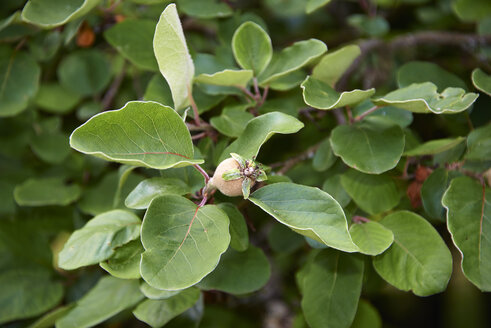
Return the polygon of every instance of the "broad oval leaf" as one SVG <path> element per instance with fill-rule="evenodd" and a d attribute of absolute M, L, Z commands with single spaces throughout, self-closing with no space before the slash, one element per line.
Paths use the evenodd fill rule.
<path fill-rule="evenodd" d="M 144 250 L 139 239 L 137 239 L 117 248 L 112 256 L 105 261 L 100 263 L 101 267 L 113 276 L 122 279 L 140 279 L 140 266 L 141 254 Z"/>
<path fill-rule="evenodd" d="M 423 207 L 430 218 L 442 221 L 444 216 L 444 209 L 442 205 L 442 198 L 452 179 L 460 175 L 460 173 L 455 171 L 448 171 L 443 168 L 438 168 L 432 172 L 430 176 L 425 180 L 421 188 L 421 198 Z"/>
<path fill-rule="evenodd" d="M 70 112 L 77 104 L 80 101 L 81 97 L 76 93 L 67 89 L 56 83 L 43 83 L 40 87 L 35 99 L 36 105 L 45 111 L 52 113 L 60 114 L 64 114 Z"/>
<path fill-rule="evenodd" d="M 105 276 L 99 280 L 95 286 L 77 302 L 75 307 L 63 317 L 56 321 L 56 328 L 85 328 L 94 326 L 100 323 L 122 311 L 135 305 L 144 298 L 139 289 L 139 284 L 138 280 L 125 280 L 109 276 Z"/>
<path fill-rule="evenodd" d="M 2 291 L 0 294 L 0 324 L 15 320 L 33 317 L 46 311 L 57 305 L 61 300 L 63 296 L 63 287 L 60 282 L 54 281 L 49 271 L 39 268 L 34 269 L 19 269 L 9 270 L 2 269 L 0 276 L 0 286 L 2 286 Z"/>
<path fill-rule="evenodd" d="M 349 328 L 355 317 L 361 292 L 363 278 L 364 264 L 363 260 L 355 255 L 347 254 L 334 250 L 323 250 L 303 269 L 306 270 L 299 281 L 302 297 L 301 305 L 306 320 L 311 328 L 323 328 L 327 327 L 340 328 Z"/>
<path fill-rule="evenodd" d="M 400 126 L 383 119 L 374 117 L 365 119 L 352 125 L 342 125 L 338 126 L 333 130 L 330 138 L 333 151 L 337 156 L 341 157 L 344 163 L 353 168 L 362 172 L 370 174 L 379 174 L 395 167 L 399 161 L 403 153 L 405 142 L 404 134 Z"/>
<path fill-rule="evenodd" d="M 341 183 L 345 190 L 357 205 L 364 211 L 372 215 L 378 214 L 390 210 L 399 204 L 400 196 L 395 183 L 388 175 L 375 175 L 365 174 L 355 170 L 350 170 L 341 175 Z"/>
<path fill-rule="evenodd" d="M 169 4 L 162 13 L 156 27 L 153 42 L 153 46 L 159 69 L 162 74 L 165 78 L 172 92 L 172 96 L 176 110 L 186 107 L 189 102 L 190 93 L 192 92 L 192 81 L 194 74 L 194 65 L 186 44 L 186 42 L 175 4 Z"/>
<path fill-rule="evenodd" d="M 491 96 L 491 75 L 486 74 L 485 72 L 480 69 L 476 69 L 474 70 L 473 70 L 471 78 L 472 78 L 473 85 L 480 91 L 485 93 L 489 96 Z"/>
<path fill-rule="evenodd" d="M 230 6 L 226 3 L 222 2 L 218 0 L 202 0 L 198 1 L 192 0 L 177 0 L 180 10 L 187 15 L 194 17 L 205 19 L 224 17 L 231 16 L 233 12 Z"/>
<path fill-rule="evenodd" d="M 280 222 L 288 226 L 298 233 L 321 242 L 328 246 L 347 252 L 354 252 L 358 251 L 358 247 L 354 244 L 348 231 L 348 227 L 345 215 L 341 206 L 328 194 L 317 188 L 290 183 L 275 183 L 261 188 L 254 192 L 248 199 L 261 208 Z"/>
<path fill-rule="evenodd" d="M 355 318 L 351 327 L 352 328 L 382 328 L 382 320 L 376 308 L 368 302 L 362 299 L 361 298 L 358 304 L 358 307 Z"/>
<path fill-rule="evenodd" d="M 356 223 L 350 227 L 350 234 L 354 242 L 359 248 L 361 253 L 374 256 L 383 253 L 392 244 L 394 237 L 393 233 L 382 225 L 374 221 L 368 221 L 370 222 Z"/>
<path fill-rule="evenodd" d="M 232 48 L 235 59 L 241 68 L 248 70 L 252 70 L 257 77 L 268 65 L 272 57 L 272 47 L 271 40 L 268 34 L 264 31 L 262 27 L 251 21 L 249 21 L 242 24 L 235 32 L 232 39 Z"/>
<path fill-rule="evenodd" d="M 264 86 L 270 84 L 275 80 L 292 72 L 306 65 L 323 54 L 327 51 L 327 47 L 321 40 L 314 39 L 307 40 L 296 42 L 291 46 L 284 49 L 279 53 L 274 55 L 272 60 L 266 69 L 262 72 L 258 78 L 260 85 Z"/>
<path fill-rule="evenodd" d="M 456 75 L 443 69 L 438 65 L 430 62 L 414 61 L 405 64 L 398 69 L 397 74 L 397 80 L 399 88 L 403 88 L 415 83 L 431 82 L 435 84 L 439 91 L 449 87 L 456 87 L 464 89 L 467 89 L 465 82 Z"/>
<path fill-rule="evenodd" d="M 448 150 L 459 145 L 461 143 L 467 138 L 464 137 L 459 137 L 455 138 L 438 139 L 429 141 L 410 149 L 410 150 L 404 152 L 403 156 L 417 156 L 432 155 L 440 153 Z"/>
<path fill-rule="evenodd" d="M 467 140 L 467 151 L 465 155 L 465 159 L 469 160 L 473 160 L 482 161 L 491 160 L 491 123 L 486 125 L 475 129 L 468 135 Z"/>
<path fill-rule="evenodd" d="M 310 76 L 308 76 L 301 85 L 303 92 L 303 98 L 306 104 L 315 108 L 326 110 L 355 105 L 370 97 L 375 93 L 375 89 L 361 90 L 357 89 L 340 93 L 336 92 L 332 87 L 325 83 Z"/>
<path fill-rule="evenodd" d="M 332 0 L 307 0 L 306 6 L 305 10 L 307 14 L 309 14 L 324 6 L 328 4 Z"/>
<path fill-rule="evenodd" d="M 354 61 L 361 53 L 360 47 L 357 45 L 349 45 L 332 52 L 330 52 L 322 57 L 318 64 L 312 69 L 312 78 L 325 83 L 334 88 L 334 87 L 337 82 Z"/>
<path fill-rule="evenodd" d="M 38 178 L 36 179 L 29 179 L 21 184 L 16 186 L 14 190 L 14 198 L 17 203 L 22 206 L 37 206 L 58 205 L 62 206 L 70 204 L 79 198 L 81 193 L 81 190 L 79 186 L 74 184 L 67 186 L 61 178 Z"/>
<path fill-rule="evenodd" d="M 86 14 L 102 1 L 100 0 L 29 0 L 22 11 L 22 19 L 26 22 L 46 28 L 50 28 L 62 25 L 77 18 L 81 17 Z"/>
<path fill-rule="evenodd" d="M 403 88 L 391 92 L 380 98 L 371 100 L 373 103 L 380 106 L 386 106 L 391 105 L 408 110 L 415 113 L 422 113 L 449 114 L 461 112 L 465 110 L 471 106 L 479 95 L 475 93 L 466 93 L 464 89 L 451 87 L 445 89 L 442 93 L 438 93 L 436 85 L 430 82 L 423 83 L 415 83 Z"/>
<path fill-rule="evenodd" d="M 125 201 L 125 205 L 130 208 L 137 209 L 144 209 L 148 207 L 153 199 L 159 196 L 169 194 L 183 195 L 191 192 L 190 189 L 183 180 L 172 178 L 168 178 L 154 177 L 141 181 L 131 192 L 127 197 Z"/>
<path fill-rule="evenodd" d="M 253 76 L 253 70 L 238 70 L 226 69 L 212 74 L 201 74 L 197 76 L 194 80 L 195 82 L 208 84 L 220 86 L 229 86 L 246 87 L 249 82 Z"/>
<path fill-rule="evenodd" d="M 447 210 L 447 227 L 452 236 L 453 242 L 462 254 L 462 269 L 466 277 L 476 286 L 483 291 L 491 291 L 491 192 L 490 188 L 480 184 L 477 180 L 465 176 L 453 179 L 443 197 L 442 203 Z"/>
<path fill-rule="evenodd" d="M 329 139 L 324 139 L 315 153 L 312 163 L 312 167 L 317 171 L 321 172 L 326 170 L 330 168 L 335 162 L 337 158 L 333 153 L 331 145 Z"/>
<path fill-rule="evenodd" d="M 322 189 L 332 196 L 342 207 L 346 207 L 350 203 L 351 199 L 349 195 L 344 188 L 341 183 L 341 174 L 335 174 L 326 179 L 323 184 Z"/>
<path fill-rule="evenodd" d="M 115 210 L 98 215 L 90 220 L 86 225 L 72 234 L 59 254 L 59 259 L 58 264 L 62 269 L 70 270 L 89 265 L 95 264 L 111 257 L 115 252 L 115 248 L 119 247 L 130 241 L 139 238 L 141 221 L 134 213 L 121 210 Z"/>
<path fill-rule="evenodd" d="M 36 94 L 38 87 L 41 73 L 41 69 L 31 56 L 23 52 L 17 52 L 3 45 L 0 49 L 0 117 L 14 116 L 27 108 L 29 102 Z"/>
<path fill-rule="evenodd" d="M 156 300 L 149 299 L 139 304 L 133 312 L 136 318 L 148 324 L 152 327 L 162 327 L 172 319 L 192 307 L 200 299 L 200 291 L 195 288 L 188 288 L 177 294 L 166 299 Z"/>
<path fill-rule="evenodd" d="M 230 221 L 230 225 L 229 229 L 231 238 L 230 242 L 230 246 L 234 249 L 238 251 L 245 251 L 249 246 L 249 236 L 247 226 L 244 218 L 241 212 L 237 208 L 236 206 L 230 203 L 221 203 L 217 205 L 228 215 Z"/>
<path fill-rule="evenodd" d="M 388 250 L 373 259 L 374 268 L 381 277 L 397 288 L 406 291 L 412 290 L 417 296 L 426 296 L 441 292 L 445 290 L 452 272 L 452 259 L 450 251 L 438 233 L 429 222 L 417 214 L 407 211 L 399 211 L 389 215 L 380 221 L 381 224 L 392 231 L 394 235 L 394 242 Z"/>
<path fill-rule="evenodd" d="M 79 50 L 64 57 L 57 69 L 57 73 L 60 83 L 64 88 L 82 96 L 86 96 L 93 95 L 101 91 L 109 84 L 111 77 L 111 66 L 109 61 L 105 55 L 100 51 L 93 49 L 88 50 Z"/>
<path fill-rule="evenodd" d="M 230 157 L 230 153 L 236 153 L 246 158 L 251 158 L 257 155 L 263 143 L 265 143 L 274 133 L 287 134 L 295 133 L 298 131 L 305 125 L 297 119 L 289 115 L 279 112 L 272 112 L 257 117 L 249 121 L 243 133 L 231 144 L 225 149 L 220 158 L 220 161 Z"/>
<path fill-rule="evenodd" d="M 250 105 L 236 105 L 234 106 L 230 106 L 224 107 L 220 116 L 211 118 L 210 120 L 210 124 L 221 133 L 225 135 L 230 137 L 235 138 L 241 135 L 249 121 L 255 117 L 245 109 Z"/>
<path fill-rule="evenodd" d="M 175 295 L 176 295 L 182 291 L 180 290 L 170 291 L 166 290 L 162 290 L 154 288 L 144 281 L 143 281 L 140 286 L 140 290 L 145 296 L 146 297 L 150 299 L 166 299 Z"/>
<path fill-rule="evenodd" d="M 230 249 L 223 255 L 216 269 L 202 280 L 198 285 L 201 289 L 208 290 L 217 290 L 233 294 L 244 294 L 253 292 L 260 289 L 268 282 L 271 272 L 269 261 L 262 250 L 251 245 L 247 250 L 240 252 Z"/>
<path fill-rule="evenodd" d="M 174 290 L 186 288 L 195 284 L 201 280 L 215 268 L 219 261 L 221 254 L 225 252 L 229 245 L 230 240 L 229 227 L 229 220 L 226 214 L 218 207 L 214 205 L 207 205 L 201 208 L 184 197 L 172 195 L 166 195 L 154 199 L 147 211 L 143 221 L 141 238 L 145 251 L 142 256 L 141 267 L 141 274 L 144 280 L 152 286 L 159 289 Z"/>
<path fill-rule="evenodd" d="M 125 19 L 104 32 L 105 39 L 126 58 L 138 67 L 144 69 L 154 71 L 158 71 L 158 67 L 153 48 L 153 38 L 156 26 L 155 22 L 151 20 L 139 19 Z"/>
<path fill-rule="evenodd" d="M 172 108 L 153 102 L 132 101 L 127 103 L 122 109 L 104 112 L 93 117 L 74 131 L 70 137 L 70 143 L 71 147 L 81 152 L 99 157 L 108 160 L 138 166 L 160 169 L 190 165 L 203 161 L 193 159 L 194 151 L 189 131 L 182 119 Z"/>

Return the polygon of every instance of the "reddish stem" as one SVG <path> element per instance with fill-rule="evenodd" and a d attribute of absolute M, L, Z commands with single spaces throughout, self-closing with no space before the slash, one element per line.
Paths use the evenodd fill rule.
<path fill-rule="evenodd" d="M 352 221 L 357 224 L 370 222 L 370 220 L 365 217 L 359 216 L 353 216 Z"/>
<path fill-rule="evenodd" d="M 367 116 L 374 112 L 381 107 L 377 106 L 374 106 L 365 112 L 354 118 L 354 122 L 358 122 L 360 121 Z"/>

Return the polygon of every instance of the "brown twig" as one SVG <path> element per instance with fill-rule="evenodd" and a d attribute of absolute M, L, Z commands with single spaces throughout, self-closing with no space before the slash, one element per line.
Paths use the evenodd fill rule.
<path fill-rule="evenodd" d="M 357 69 L 366 57 L 371 53 L 378 50 L 384 50 L 384 53 L 390 53 L 408 48 L 412 48 L 417 46 L 424 45 L 452 46 L 460 48 L 471 54 L 477 47 L 491 44 L 491 35 L 479 35 L 455 32 L 439 31 L 425 31 L 423 32 L 413 33 L 399 36 L 387 42 L 379 39 L 372 39 L 361 41 L 359 44 L 361 50 L 361 54 L 351 65 L 339 81 L 337 85 L 337 90 L 344 90 L 348 83 L 349 78 Z M 477 58 L 481 64 L 489 70 L 491 66 L 484 60 Z"/>
<path fill-rule="evenodd" d="M 101 106 L 103 110 L 109 109 L 119 89 L 126 74 L 126 61 L 124 61 L 122 65 L 122 67 L 121 71 L 114 79 L 112 83 L 105 94 L 101 102 Z"/>
<path fill-rule="evenodd" d="M 302 161 L 312 157 L 316 151 L 319 147 L 321 143 L 319 143 L 310 147 L 305 151 L 296 156 L 292 157 L 285 161 L 277 162 L 270 165 L 268 165 L 272 168 L 282 167 L 281 168 L 281 169 L 276 172 L 280 175 L 286 174 L 285 173 L 297 164 Z"/>
<path fill-rule="evenodd" d="M 379 106 L 374 106 L 363 113 L 357 116 L 353 119 L 354 122 L 358 122 L 360 121 L 367 116 L 374 112 L 380 108 Z"/>

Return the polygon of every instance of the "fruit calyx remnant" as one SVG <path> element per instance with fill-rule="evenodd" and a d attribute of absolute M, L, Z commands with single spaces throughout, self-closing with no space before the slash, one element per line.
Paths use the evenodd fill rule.
<path fill-rule="evenodd" d="M 218 189 L 223 194 L 231 197 L 243 195 L 246 200 L 249 197 L 250 189 L 254 185 L 257 180 L 259 182 L 267 179 L 266 174 L 262 168 L 261 164 L 257 163 L 252 159 L 245 159 L 241 156 L 231 152 L 231 157 L 224 160 L 218 166 L 213 177 L 209 181 L 206 190 Z"/>

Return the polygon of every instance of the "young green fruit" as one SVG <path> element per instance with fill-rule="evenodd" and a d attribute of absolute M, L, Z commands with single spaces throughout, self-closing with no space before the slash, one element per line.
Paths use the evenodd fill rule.
<path fill-rule="evenodd" d="M 223 174 L 230 171 L 235 170 L 240 170 L 240 165 L 235 159 L 231 157 L 221 162 L 216 169 L 214 174 L 212 178 L 210 179 L 209 184 L 216 188 L 223 194 L 231 197 L 238 196 L 242 195 L 242 185 L 244 180 L 243 176 L 237 179 L 227 181 L 223 178 Z M 251 187 L 255 184 L 252 182 Z"/>

